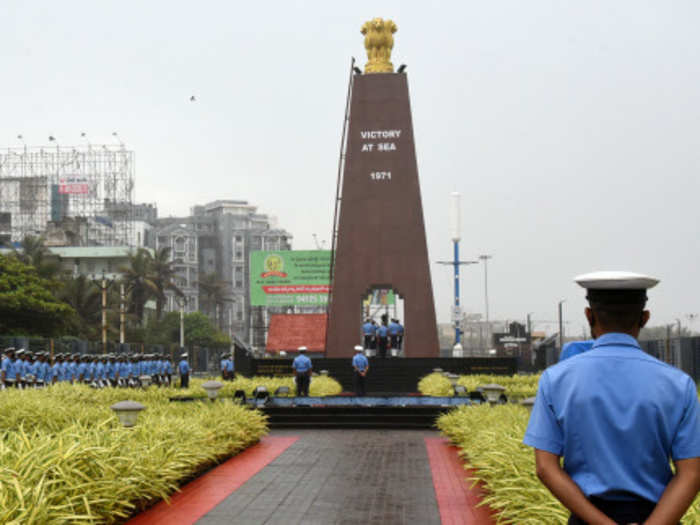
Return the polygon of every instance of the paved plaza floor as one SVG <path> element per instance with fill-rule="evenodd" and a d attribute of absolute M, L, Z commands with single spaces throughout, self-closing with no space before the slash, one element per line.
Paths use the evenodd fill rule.
<path fill-rule="evenodd" d="M 162 503 L 130 521 L 130 525 L 188 524 L 209 525 L 239 524 L 243 525 L 410 524 L 490 525 L 494 522 L 485 508 L 475 509 L 479 492 L 471 490 L 465 479 L 468 475 L 452 448 L 433 431 L 399 430 L 294 430 L 275 430 L 261 443 L 188 485 L 168 505 Z"/>

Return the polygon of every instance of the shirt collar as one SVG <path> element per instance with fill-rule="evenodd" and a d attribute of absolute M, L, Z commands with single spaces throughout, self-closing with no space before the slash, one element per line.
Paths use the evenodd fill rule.
<path fill-rule="evenodd" d="M 605 346 L 628 346 L 640 349 L 641 348 L 637 340 L 633 337 L 627 334 L 619 333 L 607 333 L 597 338 L 593 345 L 593 349 Z"/>

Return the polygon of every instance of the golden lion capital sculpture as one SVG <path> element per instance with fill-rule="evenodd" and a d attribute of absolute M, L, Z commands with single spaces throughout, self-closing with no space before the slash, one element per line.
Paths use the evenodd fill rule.
<path fill-rule="evenodd" d="M 380 18 L 375 18 L 362 25 L 361 32 L 365 37 L 364 43 L 368 57 L 368 61 L 365 67 L 364 73 L 394 73 L 393 65 L 390 60 L 394 41 L 393 35 L 397 30 L 397 26 L 393 21 Z"/>

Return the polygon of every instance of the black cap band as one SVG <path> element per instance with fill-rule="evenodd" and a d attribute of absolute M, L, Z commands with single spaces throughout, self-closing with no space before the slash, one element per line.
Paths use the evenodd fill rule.
<path fill-rule="evenodd" d="M 646 290 L 620 290 L 598 289 L 589 289 L 586 297 L 591 305 L 629 305 L 631 306 L 638 305 L 643 307 L 647 301 L 647 297 Z"/>

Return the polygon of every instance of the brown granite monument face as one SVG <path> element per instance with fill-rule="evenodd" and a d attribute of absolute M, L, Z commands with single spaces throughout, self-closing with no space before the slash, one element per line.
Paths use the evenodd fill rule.
<path fill-rule="evenodd" d="M 376 73 L 354 76 L 341 199 L 326 353 L 326 357 L 351 357 L 354 345 L 361 344 L 362 300 L 372 288 L 393 289 L 404 300 L 404 356 L 409 357 L 439 357 L 439 346 L 412 126 L 407 77 L 404 73 Z"/>

